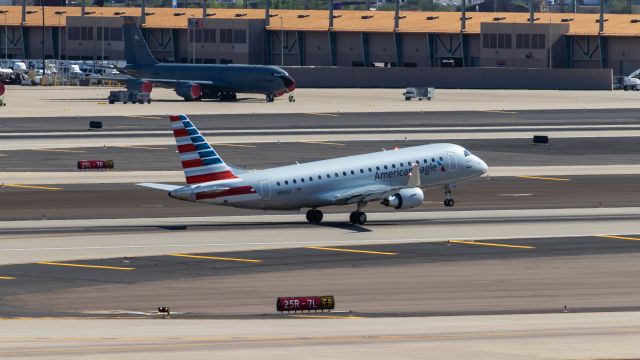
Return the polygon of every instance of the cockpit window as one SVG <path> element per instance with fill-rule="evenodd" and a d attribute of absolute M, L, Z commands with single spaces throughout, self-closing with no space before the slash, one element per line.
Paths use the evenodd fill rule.
<path fill-rule="evenodd" d="M 472 155 L 471 154 L 468 150 L 464 150 L 464 157 L 468 157 Z"/>

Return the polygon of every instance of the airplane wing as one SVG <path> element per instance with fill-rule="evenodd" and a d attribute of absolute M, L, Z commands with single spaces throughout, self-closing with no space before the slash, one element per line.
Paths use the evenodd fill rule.
<path fill-rule="evenodd" d="M 151 188 L 168 191 L 171 191 L 182 187 L 184 186 L 172 185 L 168 184 L 150 183 L 139 183 L 135 185 Z"/>
<path fill-rule="evenodd" d="M 397 186 L 381 185 L 383 184 L 369 185 L 331 191 L 320 195 L 325 199 L 329 200 L 337 204 L 341 205 L 382 200 L 402 189 L 407 188 L 421 187 L 419 165 L 414 165 L 407 181 L 406 185 Z"/>

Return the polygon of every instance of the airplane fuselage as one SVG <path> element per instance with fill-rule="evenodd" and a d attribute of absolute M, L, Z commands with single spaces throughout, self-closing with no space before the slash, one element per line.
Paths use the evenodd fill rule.
<path fill-rule="evenodd" d="M 232 201 L 226 196 L 204 198 L 195 201 L 243 208 L 280 210 L 321 207 L 331 205 L 341 205 L 334 200 L 347 190 L 373 185 L 402 186 L 406 184 L 414 165 L 418 163 L 422 188 L 437 185 L 455 183 L 477 177 L 485 173 L 488 167 L 482 160 L 458 145 L 442 143 L 418 146 L 306 163 L 241 173 L 243 184 L 254 189 Z M 218 182 L 198 184 L 190 189 L 197 191 L 198 185 L 203 188 Z"/>
<path fill-rule="evenodd" d="M 181 83 L 187 84 L 192 82 L 200 84 L 204 91 L 235 93 L 246 93 L 279 95 L 295 89 L 295 81 L 282 70 L 274 66 L 246 65 L 188 64 L 158 63 L 147 65 L 127 65 L 123 70 L 128 74 L 141 79 L 161 79 L 155 82 L 163 86 L 163 80 L 171 80 Z M 174 87 L 173 83 L 167 86 Z"/>

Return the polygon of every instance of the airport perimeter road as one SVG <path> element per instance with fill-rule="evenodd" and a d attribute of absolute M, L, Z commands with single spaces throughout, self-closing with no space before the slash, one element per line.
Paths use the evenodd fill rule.
<path fill-rule="evenodd" d="M 164 191 L 144 188 L 131 184 L 65 184 L 41 185 L 7 184 L 0 188 L 0 194 L 3 205 L 0 209 L 0 221 L 13 220 L 131 218 L 256 215 L 262 215 L 263 211 L 249 210 L 180 201 L 168 197 Z M 425 192 L 425 201 L 422 206 L 411 210 L 404 210 L 399 213 L 414 211 L 441 211 L 449 213 L 459 210 L 507 209 L 583 208 L 631 207 L 640 206 L 640 193 L 637 191 L 640 175 L 603 175 L 599 176 L 556 176 L 494 177 L 477 179 L 461 184 L 454 190 L 455 208 L 447 209 L 442 204 L 444 196 L 440 187 L 428 188 Z M 346 223 L 348 213 L 354 210 L 354 206 L 324 208 L 323 212 L 342 214 Z M 366 209 L 368 213 L 379 212 L 399 212 L 372 202 Z M 297 221 L 304 222 L 304 209 L 297 217 Z M 269 214 L 293 214 L 296 212 L 269 212 Z"/>
<path fill-rule="evenodd" d="M 222 103 L 215 101 L 186 102 L 169 89 L 153 89 L 151 104 L 107 104 L 106 99 L 110 89 L 77 87 L 55 88 L 8 86 L 4 98 L 7 105 L 0 113 L 0 117 L 42 117 L 45 110 L 47 116 L 67 117 L 104 115 L 113 116 L 170 114 L 175 113 L 200 114 L 307 113 L 343 112 L 436 111 L 516 110 L 539 109 L 596 109 L 637 108 L 640 97 L 637 92 L 607 91 L 460 90 L 436 90 L 436 98 L 431 101 L 405 101 L 402 94 L 404 89 L 299 89 L 295 91 L 296 102 L 288 103 L 286 96 L 279 98 L 273 103 L 266 103 L 263 97 L 250 95 L 242 96 L 240 101 L 232 103 Z"/>

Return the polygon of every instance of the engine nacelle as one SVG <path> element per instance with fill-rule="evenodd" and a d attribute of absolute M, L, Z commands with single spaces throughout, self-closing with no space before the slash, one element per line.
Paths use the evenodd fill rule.
<path fill-rule="evenodd" d="M 388 197 L 381 202 L 382 205 L 395 208 L 396 209 L 407 209 L 416 207 L 421 205 L 424 199 L 424 195 L 423 191 L 418 187 L 412 188 L 402 189 L 397 193 L 393 195 Z"/>
<path fill-rule="evenodd" d="M 186 101 L 200 99 L 202 95 L 202 88 L 200 85 L 193 83 L 180 83 L 176 86 L 175 91 L 179 97 L 183 97 Z"/>
<path fill-rule="evenodd" d="M 126 86 L 127 90 L 132 91 L 136 91 L 144 93 L 151 93 L 152 91 L 152 82 L 139 79 L 130 79 L 126 81 Z"/>

